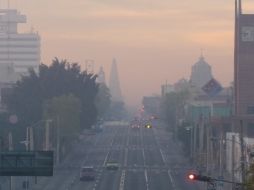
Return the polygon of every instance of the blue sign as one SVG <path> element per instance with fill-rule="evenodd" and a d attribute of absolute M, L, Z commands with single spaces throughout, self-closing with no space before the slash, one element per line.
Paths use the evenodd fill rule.
<path fill-rule="evenodd" d="M 217 81 L 213 78 L 209 81 L 209 82 L 202 87 L 202 89 L 207 95 L 211 96 L 215 96 L 217 94 L 223 89 L 219 82 Z"/>
<path fill-rule="evenodd" d="M 8 152 L 0 152 L 0 176 L 53 176 L 53 151 L 26 151 L 24 152 L 10 151 Z"/>

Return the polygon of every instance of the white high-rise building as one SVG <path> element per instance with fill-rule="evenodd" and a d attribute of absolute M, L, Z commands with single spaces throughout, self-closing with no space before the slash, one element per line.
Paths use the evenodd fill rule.
<path fill-rule="evenodd" d="M 32 31 L 28 33 L 18 33 L 18 23 L 26 23 L 26 16 L 20 14 L 17 10 L 13 9 L 0 9 L 0 83 L 9 83 L 16 82 L 23 75 L 27 75 L 29 69 L 34 69 L 37 73 L 39 68 L 40 60 L 40 36 L 36 33 Z"/>

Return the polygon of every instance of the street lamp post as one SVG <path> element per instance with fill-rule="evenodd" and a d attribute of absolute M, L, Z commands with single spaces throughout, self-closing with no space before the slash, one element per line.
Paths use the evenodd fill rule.
<path fill-rule="evenodd" d="M 1 151 L 3 151 L 4 147 L 3 138 L 4 137 L 0 136 L 0 143 Z"/>

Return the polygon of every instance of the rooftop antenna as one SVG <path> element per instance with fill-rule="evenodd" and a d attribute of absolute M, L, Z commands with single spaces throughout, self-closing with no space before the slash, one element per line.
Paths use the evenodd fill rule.
<path fill-rule="evenodd" d="M 242 13 L 242 0 L 239 0 L 238 5 L 239 3 L 239 15 L 243 14 Z"/>

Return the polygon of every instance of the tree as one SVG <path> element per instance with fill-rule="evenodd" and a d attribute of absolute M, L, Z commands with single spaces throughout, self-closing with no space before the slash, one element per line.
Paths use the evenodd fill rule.
<path fill-rule="evenodd" d="M 50 119 L 54 118 L 55 119 L 59 119 L 59 125 L 61 133 L 61 136 L 69 138 L 73 137 L 80 132 L 81 128 L 80 127 L 81 104 L 80 100 L 76 97 L 74 95 L 70 94 L 71 95 L 64 95 L 57 97 L 55 97 L 47 101 L 45 101 L 44 106 L 44 116 L 46 119 Z"/>
<path fill-rule="evenodd" d="M 99 89 L 97 95 L 96 94 L 95 104 L 98 114 L 99 117 L 103 117 L 107 110 L 108 112 L 110 105 L 111 101 L 111 97 L 110 92 L 107 86 L 103 83 L 102 82 L 99 86 Z"/>
<path fill-rule="evenodd" d="M 39 83 L 39 78 L 37 74 L 32 70 L 29 71 L 29 76 L 24 76 L 21 81 L 18 81 L 14 87 L 14 88 L 10 96 L 8 97 L 7 102 L 8 111 L 11 113 L 15 113 L 18 117 L 19 118 L 19 122 L 23 124 L 25 126 L 27 126 L 32 123 L 39 120 L 41 116 L 42 111 L 41 106 L 42 99 L 40 86 Z"/>
<path fill-rule="evenodd" d="M 94 103 L 96 95 L 98 91 L 98 86 L 95 81 L 97 76 L 92 74 L 90 74 L 85 71 L 81 71 L 80 66 L 76 63 L 71 64 L 64 60 L 59 61 L 56 57 L 50 66 L 45 65 L 41 64 L 39 68 L 39 74 L 37 74 L 32 70 L 30 70 L 29 75 L 24 77 L 19 81 L 18 81 L 14 87 L 13 92 L 8 99 L 7 104 L 8 110 L 18 116 L 19 120 L 23 127 L 25 127 L 35 123 L 42 118 L 42 114 L 43 106 L 44 101 L 63 95 L 72 94 L 80 100 L 81 104 L 81 127 L 88 127 L 92 125 L 96 120 L 97 114 L 96 108 Z"/>
<path fill-rule="evenodd" d="M 189 97 L 189 92 L 187 89 L 183 89 L 183 90 L 177 92 L 173 92 L 166 94 L 163 98 L 162 96 L 161 109 L 161 116 L 166 122 L 168 126 L 174 133 L 176 139 L 176 135 L 178 135 L 178 121 L 184 117 L 184 107 Z"/>

